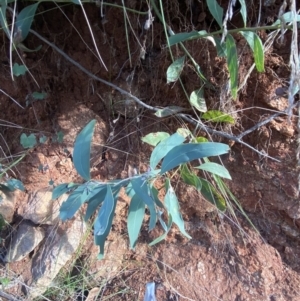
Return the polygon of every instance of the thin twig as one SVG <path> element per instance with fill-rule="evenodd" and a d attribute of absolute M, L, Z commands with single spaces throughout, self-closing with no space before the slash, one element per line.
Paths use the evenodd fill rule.
<path fill-rule="evenodd" d="M 245 142 L 241 140 L 244 136 L 256 130 L 280 115 L 286 115 L 286 111 L 278 112 L 267 119 L 259 123 L 237 136 L 231 135 L 230 134 L 212 129 L 206 126 L 198 120 L 187 114 L 180 114 L 176 115 L 190 123 L 207 132 L 218 136 L 223 137 L 241 144 L 244 145 L 260 155 L 260 156 L 267 157 L 275 161 L 280 162 L 279 160 L 259 151 L 250 145 Z M 154 107 L 146 104 L 138 98 L 127 91 L 117 86 L 112 83 L 98 77 L 90 72 L 77 62 L 68 56 L 68 55 L 55 45 L 40 35 L 36 32 L 30 28 L 30 32 L 36 36 L 55 50 L 60 54 L 67 60 L 78 68 L 90 77 L 95 80 L 111 87 L 123 94 L 129 97 L 135 101 L 140 105 L 145 108 L 152 111 L 157 111 L 161 108 Z"/>
<path fill-rule="evenodd" d="M 6 293 L 2 291 L 0 291 L 0 296 L 10 301 L 20 301 L 20 299 L 16 298 L 12 295 Z"/>

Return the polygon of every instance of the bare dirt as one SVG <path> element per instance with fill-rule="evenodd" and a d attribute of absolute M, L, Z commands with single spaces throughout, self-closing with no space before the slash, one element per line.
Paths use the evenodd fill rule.
<path fill-rule="evenodd" d="M 101 300 L 115 293 L 111 300 L 143 300 L 146 282 L 156 281 L 157 300 L 248 300 L 293 301 L 300 300 L 300 203 L 297 197 L 296 144 L 296 116 L 288 123 L 287 117 L 280 116 L 245 137 L 244 141 L 258 150 L 281 161 L 277 162 L 259 155 L 245 146 L 216 136 L 211 137 L 215 141 L 222 141 L 231 145 L 231 152 L 222 160 L 233 178 L 228 185 L 259 232 L 258 234 L 237 209 L 235 218 L 231 213 L 221 219 L 198 192 L 174 178 L 174 185 L 179 196 L 183 217 L 187 224 L 187 230 L 193 238 L 187 242 L 174 227 L 165 242 L 151 248 L 146 245 L 161 233 L 158 228 L 148 234 L 145 223 L 135 252 L 128 249 L 126 223 L 128 200 L 123 192 L 120 197 L 120 203 L 108 242 L 120 240 L 120 245 L 111 245 L 109 261 L 121 261 L 122 270 L 112 272 L 110 280 L 101 291 Z M 141 142 L 141 137 L 151 132 L 164 131 L 172 133 L 179 127 L 193 127 L 176 117 L 158 118 L 146 110 L 139 111 L 139 119 L 121 116 L 116 124 L 114 139 L 108 143 L 112 120 L 118 118 L 106 98 L 107 93 L 115 95 L 111 88 L 93 80 L 31 34 L 25 44 L 32 49 L 43 43 L 43 48 L 37 52 L 21 54 L 31 73 L 11 80 L 8 55 L 9 44 L 2 31 L 1 89 L 23 105 L 23 110 L 4 94 L 0 95 L 0 119 L 14 124 L 19 127 L 0 126 L 1 147 L 6 156 L 23 152 L 18 139 L 22 132 L 48 136 L 47 144 L 38 144 L 13 170 L 14 176 L 23 182 L 28 192 L 49 186 L 50 179 L 56 184 L 79 180 L 69 155 L 72 151 L 72 140 L 61 143 L 51 141 L 60 130 L 69 138 L 93 117 L 97 119 L 101 134 L 96 142 L 107 146 L 106 161 L 96 161 L 103 153 L 96 153 L 92 173 L 95 179 L 104 181 L 127 176 L 128 166 L 136 166 L 141 172 L 146 170 L 151 148 Z M 166 70 L 171 62 L 161 23 L 156 18 L 151 29 L 147 34 L 142 27 L 148 16 L 128 12 L 131 27 L 128 38 L 131 54 L 129 59 L 122 9 L 106 6 L 104 19 L 100 17 L 99 8 L 94 5 L 85 5 L 86 10 L 100 54 L 107 67 L 108 72 L 90 50 L 95 49 L 81 8 L 70 4 L 61 9 L 76 27 L 76 31 L 56 7 L 48 3 L 41 3 L 32 28 L 53 43 L 92 73 L 119 86 L 125 87 L 149 105 L 162 107 L 172 105 L 190 108 L 179 83 L 166 85 Z M 274 113 L 270 110 L 281 110 L 287 107 L 287 100 L 277 93 L 289 81 L 289 33 L 283 46 L 276 40 L 265 56 L 265 73 L 252 72 L 238 99 L 234 102 L 222 97 L 228 78 L 226 61 L 216 55 L 216 50 L 209 41 L 193 40 L 186 44 L 188 49 L 216 90 L 206 90 L 205 97 L 209 108 L 236 112 L 235 126 L 215 128 L 237 135 Z M 212 31 L 217 29 L 208 11 L 199 4 L 189 7 L 176 1 L 166 3 L 167 21 L 176 32 L 206 29 Z M 239 53 L 240 81 L 244 78 L 253 62 L 251 53 L 240 36 L 235 36 Z M 88 269 L 93 272 L 101 267 L 101 262 L 94 262 L 97 252 L 90 239 L 76 263 L 76 268 L 91 262 Z M 199 88 L 199 79 L 189 62 L 183 70 L 182 80 L 188 92 Z M 273 6 L 262 8 L 262 24 L 270 24 L 276 18 L 280 4 L 277 0 Z M 35 91 L 47 91 L 47 98 L 26 105 L 26 98 Z M 257 5 L 251 4 L 248 12 L 254 23 L 257 17 Z M 147 10 L 137 1 L 127 1 L 130 8 Z M 242 26 L 240 15 L 236 13 L 230 26 Z M 140 59 L 140 44 L 145 45 L 146 59 Z M 17 275 L 23 263 L 9 266 Z M 86 292 L 99 285 L 96 281 L 85 288 Z M 173 47 L 175 57 L 183 54 L 179 48 Z M 267 32 L 260 32 L 262 40 L 266 38 Z M 15 53 L 12 61 L 21 63 Z M 17 207 L 22 207 L 22 199 L 18 199 Z M 52 295 L 49 300 L 60 300 Z M 198 135 L 207 135 L 199 130 Z M 127 85 L 131 77 L 133 84 Z M 120 237 L 124 239 L 122 247 Z"/>

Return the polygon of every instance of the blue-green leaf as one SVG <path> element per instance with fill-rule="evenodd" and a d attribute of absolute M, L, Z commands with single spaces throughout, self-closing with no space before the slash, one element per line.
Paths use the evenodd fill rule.
<path fill-rule="evenodd" d="M 73 162 L 76 169 L 80 176 L 86 180 L 86 181 L 90 180 L 90 153 L 91 143 L 95 126 L 96 120 L 93 120 L 89 122 L 79 134 L 76 139 L 74 146 L 73 157 Z"/>
<path fill-rule="evenodd" d="M 65 193 L 69 192 L 70 191 L 79 186 L 78 184 L 70 183 L 64 183 L 55 187 L 52 192 L 52 200 L 54 200 L 58 198 Z M 72 184 L 74 185 L 69 185 Z"/>
<path fill-rule="evenodd" d="M 183 56 L 176 60 L 168 67 L 167 72 L 167 83 L 176 82 L 179 78 L 184 66 L 185 56 Z"/>
<path fill-rule="evenodd" d="M 13 74 L 18 77 L 18 76 L 23 75 L 25 74 L 27 70 L 26 66 L 22 65 L 20 65 L 17 63 L 16 62 L 13 66 Z"/>
<path fill-rule="evenodd" d="M 193 160 L 201 158 L 206 157 L 221 155 L 227 153 L 229 149 L 228 145 L 221 143 L 209 142 L 204 143 L 195 143 L 183 144 L 175 147 L 170 151 L 168 153 L 162 162 L 161 173 L 162 174 L 184 163 L 189 162 Z"/>
<path fill-rule="evenodd" d="M 130 249 L 134 249 L 136 245 L 138 236 L 139 235 L 143 220 L 145 212 L 145 204 L 141 198 L 137 195 L 134 195 L 131 200 L 129 208 L 129 212 L 127 222 L 127 227 L 129 236 L 130 244 Z"/>
<path fill-rule="evenodd" d="M 47 93 L 45 92 L 33 92 L 32 95 L 33 98 L 37 100 L 42 100 L 46 98 L 47 97 Z"/>
<path fill-rule="evenodd" d="M 150 145 L 155 146 L 160 142 L 165 139 L 169 137 L 170 135 L 166 132 L 157 132 L 155 133 L 150 133 L 142 138 L 142 141 Z"/>
<path fill-rule="evenodd" d="M 160 242 L 165 239 L 171 227 L 173 222 L 171 214 L 169 214 L 168 217 L 168 224 L 167 226 L 163 226 L 163 227 L 165 231 L 162 235 L 157 238 L 150 243 L 149 246 L 152 246 Z M 161 224 L 162 224 L 161 218 L 160 220 Z"/>
<path fill-rule="evenodd" d="M 241 8 L 240 12 L 242 16 L 245 28 L 247 24 L 247 9 L 246 5 L 245 0 L 239 0 L 240 4 L 241 4 Z"/>
<path fill-rule="evenodd" d="M 152 169 L 156 169 L 155 168 L 162 158 L 165 157 L 168 152 L 174 147 L 183 143 L 185 139 L 183 136 L 177 133 L 174 133 L 174 134 L 160 142 L 155 148 L 152 153 L 150 159 L 150 166 Z"/>
<path fill-rule="evenodd" d="M 18 14 L 15 25 L 16 31 L 16 33 L 20 32 L 21 34 L 21 38 L 18 37 L 18 40 L 15 42 L 19 43 L 26 39 L 27 36 L 31 27 L 32 22 L 37 8 L 39 4 L 39 2 L 36 3 L 28 6 L 27 6 Z"/>
<path fill-rule="evenodd" d="M 155 227 L 156 221 L 157 215 L 156 217 L 156 212 L 155 205 L 154 201 L 149 194 L 148 185 L 147 181 L 145 181 L 141 176 L 137 178 L 131 180 L 132 187 L 134 190 L 136 194 L 147 206 L 150 212 L 150 214 L 149 231 L 153 229 Z"/>
<path fill-rule="evenodd" d="M 156 205 L 161 208 L 165 208 L 164 207 L 158 196 L 158 190 L 152 185 L 154 184 L 150 184 L 150 194 L 152 198 L 155 202 Z"/>
<path fill-rule="evenodd" d="M 214 18 L 217 22 L 220 27 L 221 28 L 222 28 L 223 18 L 223 9 L 218 3 L 216 0 L 210 0 L 206 1 L 206 2 L 210 12 Z"/>
<path fill-rule="evenodd" d="M 95 235 L 99 236 L 103 235 L 106 231 L 108 226 L 110 217 L 113 212 L 114 206 L 114 198 L 112 192 L 111 187 L 108 185 L 106 189 L 106 195 L 103 203 L 100 209 L 97 217 L 94 224 L 94 231 Z"/>
<path fill-rule="evenodd" d="M 85 188 L 84 185 L 81 185 L 73 191 L 67 199 L 68 200 L 64 201 L 60 208 L 60 217 L 62 221 L 64 221 L 68 219 L 71 219 L 84 202 L 81 197 L 82 194 Z"/>
<path fill-rule="evenodd" d="M 227 169 L 223 166 L 219 164 L 212 162 L 206 162 L 195 168 L 199 169 L 212 173 L 221 177 L 226 178 L 231 180 L 231 177 Z"/>
<path fill-rule="evenodd" d="M 200 89 L 196 90 L 191 93 L 190 98 L 189 100 L 191 105 L 195 107 L 198 111 L 202 112 L 206 112 L 207 110 L 206 101 L 205 103 L 204 94 L 204 89 L 202 86 Z"/>
<path fill-rule="evenodd" d="M 101 204 L 104 201 L 107 191 L 106 189 L 108 185 L 99 185 L 95 190 L 95 194 L 88 200 L 88 204 L 84 220 L 87 221 Z"/>
<path fill-rule="evenodd" d="M 238 79 L 238 62 L 237 51 L 234 38 L 229 34 L 228 34 L 226 38 L 226 43 L 227 59 L 227 63 L 229 71 L 230 77 L 230 84 L 231 92 L 233 99 L 237 99 Z"/>
<path fill-rule="evenodd" d="M 169 106 L 162 109 L 157 110 L 155 113 L 156 116 L 161 118 L 176 114 L 181 112 L 186 111 L 186 109 L 182 107 L 176 106 Z"/>
<path fill-rule="evenodd" d="M 205 30 L 201 30 L 203 31 L 194 31 L 185 33 L 180 33 L 173 35 L 172 34 L 169 38 L 169 45 L 172 46 L 178 43 L 180 43 L 189 40 L 201 38 L 203 35 L 207 35 L 207 31 Z"/>
<path fill-rule="evenodd" d="M 95 244 L 99 246 L 100 248 L 98 259 L 102 259 L 104 256 L 104 249 L 105 241 L 110 231 L 112 223 L 114 216 L 115 209 L 116 207 L 118 194 L 121 187 L 119 186 L 115 186 L 112 191 L 113 197 L 113 207 L 110 215 L 108 220 L 105 232 L 101 235 L 96 235 L 95 232 L 96 229 L 94 227 L 94 238 Z M 97 216 L 96 220 L 98 218 Z"/>
<path fill-rule="evenodd" d="M 253 52 L 255 64 L 257 69 L 259 72 L 263 72 L 264 70 L 264 50 L 262 42 L 258 35 L 256 33 L 249 31 L 241 31 L 240 33 L 243 35 Z"/>
<path fill-rule="evenodd" d="M 185 231 L 184 224 L 180 210 L 179 204 L 175 192 L 172 187 L 168 178 L 166 181 L 166 193 L 164 201 L 165 206 L 168 212 L 172 217 L 173 222 L 177 225 L 182 234 L 186 236 L 187 238 L 191 239 L 191 236 Z"/>
<path fill-rule="evenodd" d="M 25 133 L 22 133 L 20 137 L 20 143 L 23 147 L 24 148 L 33 148 L 37 143 L 36 136 L 34 134 L 30 134 L 28 137 Z"/>
<path fill-rule="evenodd" d="M 290 11 L 288 12 L 287 12 L 281 16 L 281 18 L 276 21 L 276 22 L 272 24 L 272 26 L 279 25 L 280 25 L 283 20 L 284 23 L 288 23 L 293 22 L 294 18 L 294 14 Z M 298 15 L 300 14 L 296 15 L 296 20 L 294 21 L 299 22 L 300 22 L 300 15 Z"/>
<path fill-rule="evenodd" d="M 8 187 L 10 191 L 14 191 L 14 190 L 18 189 L 22 191 L 26 190 L 25 189 L 22 182 L 20 180 L 14 179 L 8 179 L 10 180 L 6 181 L 5 186 L 7 186 Z"/>
<path fill-rule="evenodd" d="M 203 179 L 200 178 L 201 184 L 201 194 L 211 203 L 217 207 L 220 211 L 224 212 L 226 209 L 226 202 L 225 200 L 219 192 L 214 188 L 212 184 L 210 184 L 207 180 Z"/>
<path fill-rule="evenodd" d="M 42 144 L 46 143 L 47 139 L 48 138 L 44 135 L 43 135 L 39 138 L 39 142 Z"/>

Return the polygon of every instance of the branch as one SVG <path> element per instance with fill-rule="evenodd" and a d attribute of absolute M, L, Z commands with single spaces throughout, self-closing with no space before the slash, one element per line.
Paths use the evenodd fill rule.
<path fill-rule="evenodd" d="M 191 116 L 186 114 L 180 114 L 176 115 L 190 123 L 194 125 L 211 134 L 226 138 L 241 144 L 244 145 L 260 155 L 271 159 L 275 161 L 280 162 L 279 160 L 259 151 L 250 145 L 241 140 L 244 136 L 256 130 L 280 115 L 286 115 L 286 111 L 282 111 L 275 114 L 263 121 L 259 123 L 237 136 L 231 135 L 227 133 L 209 128 L 199 121 L 195 119 Z M 161 108 L 154 107 L 146 104 L 138 98 L 125 90 L 117 86 L 112 83 L 100 78 L 93 74 L 77 62 L 71 58 L 64 52 L 54 44 L 50 42 L 32 29 L 30 29 L 30 32 L 47 44 L 55 50 L 60 54 L 68 61 L 74 65 L 90 77 L 95 80 L 111 87 L 123 94 L 127 96 L 135 101 L 141 106 L 147 109 L 156 112 Z"/>

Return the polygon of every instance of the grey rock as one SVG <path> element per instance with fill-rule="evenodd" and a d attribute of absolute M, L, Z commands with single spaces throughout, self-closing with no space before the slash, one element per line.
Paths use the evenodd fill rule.
<path fill-rule="evenodd" d="M 60 204 L 68 197 L 66 194 L 57 200 L 52 200 L 52 188 L 44 188 L 30 194 L 27 205 L 23 207 L 23 212 L 18 212 L 23 218 L 31 221 L 36 224 L 43 224 L 52 225 L 58 222 L 59 218 L 59 212 Z"/>
<path fill-rule="evenodd" d="M 32 283 L 29 284 L 30 290 L 28 293 L 30 300 L 42 294 L 47 289 L 62 267 L 64 267 L 76 251 L 86 230 L 86 224 L 77 216 L 77 217 L 57 227 L 50 227 L 49 231 L 47 234 L 47 238 L 32 260 Z"/>
<path fill-rule="evenodd" d="M 45 236 L 45 232 L 42 228 L 36 227 L 27 222 L 22 222 L 19 226 L 17 232 L 13 236 L 10 246 L 9 250 L 4 259 L 5 262 L 13 262 L 21 260 L 26 256 L 38 246 Z"/>
<path fill-rule="evenodd" d="M 13 218 L 15 207 L 15 199 L 14 194 L 13 192 L 9 192 L 3 193 L 5 192 L 0 191 L 0 213 L 4 219 L 5 220 L 9 223 L 11 223 Z"/>

